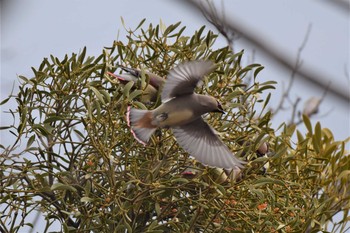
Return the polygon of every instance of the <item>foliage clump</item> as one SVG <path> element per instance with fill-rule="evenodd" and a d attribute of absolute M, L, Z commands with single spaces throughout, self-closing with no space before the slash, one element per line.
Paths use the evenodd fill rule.
<path fill-rule="evenodd" d="M 257 75 L 263 68 L 260 64 L 242 65 L 243 51 L 235 54 L 227 47 L 214 49 L 216 34 L 202 27 L 191 36 L 183 35 L 185 28 L 178 23 L 167 27 L 161 25 L 143 27 L 144 20 L 135 30 L 128 30 L 127 42 L 115 41 L 111 47 L 105 48 L 99 58 L 87 57 L 85 48 L 78 54 L 67 55 L 62 59 L 52 56 L 45 58 L 39 68 L 33 68 L 34 74 L 31 78 L 20 76 L 21 84 L 15 99 L 18 107 L 10 112 L 16 123 L 2 127 L 17 138 L 13 145 L 1 145 L 0 172 L 0 228 L 2 232 L 20 232 L 24 225 L 32 226 L 27 217 L 35 210 L 41 211 L 46 219 L 46 232 L 54 222 L 60 222 L 63 231 L 98 232 L 315 232 L 322 230 L 335 214 L 343 210 L 345 214 L 342 222 L 334 227 L 334 232 L 345 225 L 349 208 L 349 156 L 345 149 L 345 141 L 335 141 L 331 132 L 317 124 L 313 127 L 307 117 L 302 118 L 309 132 L 305 135 L 296 130 L 296 126 L 283 124 L 277 129 L 270 128 L 273 115 L 267 108 L 275 82 L 260 82 Z M 122 85 L 106 72 L 119 72 L 118 66 L 134 67 L 152 72 L 165 77 L 170 69 L 185 60 L 209 59 L 218 64 L 217 69 L 207 77 L 198 92 L 207 93 L 219 99 L 226 111 L 226 115 L 212 114 L 206 116 L 206 120 L 215 128 L 234 154 L 249 162 L 239 175 L 218 169 L 205 167 L 195 161 L 179 147 L 170 130 L 160 130 L 147 146 L 140 145 L 131 135 L 124 115 L 128 106 L 152 109 L 161 103 L 141 103 L 140 98 L 148 80 L 147 75 L 143 74 L 141 80 L 141 89 L 135 89 L 136 84 L 132 82 Z M 260 157 L 256 151 L 264 142 L 269 144 L 268 156 Z"/>

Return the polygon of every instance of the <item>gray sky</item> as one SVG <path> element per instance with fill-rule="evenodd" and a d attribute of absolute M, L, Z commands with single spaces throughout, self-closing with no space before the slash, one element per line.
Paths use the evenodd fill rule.
<path fill-rule="evenodd" d="M 170 0 L 106 0 L 102 1 L 80 0 L 63 0 L 57 1 L 37 0 L 33 1 L 19 0 L 6 0 L 1 2 L 1 77 L 0 81 L 1 101 L 9 95 L 13 84 L 18 85 L 17 75 L 32 77 L 31 67 L 38 67 L 44 57 L 51 55 L 63 58 L 65 54 L 78 53 L 83 47 L 87 45 L 87 54 L 96 56 L 100 54 L 104 46 L 110 46 L 119 33 L 119 39 L 126 41 L 124 37 L 125 33 L 120 19 L 122 15 L 127 26 L 135 28 L 142 18 L 147 18 L 146 24 L 158 24 L 160 19 L 167 25 L 182 21 L 182 25 L 187 27 L 185 33 L 190 34 L 205 24 L 211 29 L 217 32 L 206 20 L 181 4 L 182 1 Z M 281 0 L 249 1 L 228 0 L 224 3 L 226 15 L 229 19 L 238 21 L 282 52 L 296 59 L 297 52 L 303 41 L 309 24 L 313 25 L 305 48 L 300 55 L 304 66 L 309 66 L 328 77 L 336 87 L 344 91 L 350 91 L 350 78 L 346 74 L 349 70 L 349 11 L 344 11 L 325 1 L 309 1 Z M 313 123 L 320 121 L 322 126 L 331 129 L 338 141 L 350 136 L 350 114 L 349 103 L 328 94 L 321 107 L 320 113 L 313 118 Z M 276 80 L 279 84 L 277 90 L 273 92 L 272 107 L 276 106 L 281 95 L 283 83 L 285 87 L 292 73 L 281 66 L 257 50 L 255 50 L 255 62 L 265 66 L 265 70 L 259 74 L 262 80 Z M 297 78 L 291 93 L 291 98 L 301 97 L 304 101 L 313 96 L 321 96 L 323 91 Z M 254 48 L 245 43 L 243 39 L 239 39 L 234 46 L 236 51 L 244 49 L 246 53 L 245 62 L 249 60 Z M 0 124 L 5 125 L 13 122 L 2 112 L 14 106 L 13 102 L 1 107 Z M 275 121 L 275 126 L 289 119 L 290 112 L 286 111 L 278 115 Z M 2 145 L 12 140 L 6 132 L 0 131 L 0 138 Z M 218 39 L 218 46 L 225 46 L 225 39 Z"/>
<path fill-rule="evenodd" d="M 5 98 L 9 93 L 14 81 L 18 84 L 17 75 L 32 76 L 31 67 L 37 67 L 43 59 L 51 54 L 58 57 L 62 57 L 66 54 L 77 53 L 86 45 L 89 55 L 99 55 L 103 47 L 111 45 L 116 38 L 119 30 L 119 38 L 124 40 L 124 31 L 120 19 L 121 15 L 129 27 L 134 28 L 142 18 L 146 18 L 148 23 L 157 24 L 161 20 L 167 25 L 180 21 L 187 26 L 186 32 L 190 34 L 205 23 L 216 32 L 203 18 L 181 4 L 181 1 L 169 0 L 158 0 L 142 1 L 138 0 L 98 1 L 69 0 L 55 1 L 35 0 L 37 1 L 7 0 L 1 10 L 1 99 Z M 318 1 L 279 1 L 275 0 L 261 1 L 224 1 L 226 16 L 230 19 L 238 21 L 265 40 L 271 42 L 277 49 L 295 59 L 297 52 L 305 36 L 309 23 L 312 27 L 309 38 L 301 56 L 304 66 L 309 66 L 323 74 L 331 80 L 333 85 L 344 91 L 349 91 L 349 78 L 345 74 L 349 69 L 349 16 L 332 5 Z M 343 139 L 350 135 L 349 110 L 349 103 L 328 96 L 321 107 L 320 115 L 314 117 L 314 121 L 321 121 L 322 126 L 330 128 L 337 139 Z M 261 79 L 278 81 L 279 89 L 274 92 L 274 98 L 276 105 L 282 91 L 282 84 L 286 84 L 292 73 L 279 66 L 273 60 L 256 50 L 255 62 L 265 65 L 265 70 L 260 74 Z M 314 88 L 307 83 L 301 81 L 295 83 L 291 94 L 292 98 L 301 97 L 305 100 L 312 96 L 320 96 L 324 90 Z M 253 49 L 240 38 L 235 45 L 236 51 L 245 49 L 247 62 Z M 280 119 L 276 119 L 276 125 L 285 120 L 285 116 Z M 6 122 L 5 116 L 1 113 L 1 122 Z M 223 38 L 218 45 L 225 45 Z"/>

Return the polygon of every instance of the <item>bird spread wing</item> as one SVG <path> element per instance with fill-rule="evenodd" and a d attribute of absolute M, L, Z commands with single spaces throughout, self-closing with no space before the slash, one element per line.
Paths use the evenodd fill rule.
<path fill-rule="evenodd" d="M 167 77 L 167 79 L 163 87 L 162 92 L 161 99 L 162 97 L 162 103 L 174 97 L 178 97 L 179 96 L 188 94 L 192 94 L 195 88 L 199 82 L 203 80 L 204 76 L 208 74 L 213 71 L 215 67 L 214 63 L 210 61 L 206 61 L 202 60 L 203 61 L 190 61 L 179 65 L 170 71 Z"/>
<path fill-rule="evenodd" d="M 200 162 L 206 165 L 214 167 L 219 167 L 224 168 L 231 169 L 235 167 L 243 167 L 245 162 L 235 157 L 225 144 L 220 140 L 213 129 L 200 117 L 196 120 L 188 124 L 181 126 L 172 128 L 178 143 L 182 147 Z"/>

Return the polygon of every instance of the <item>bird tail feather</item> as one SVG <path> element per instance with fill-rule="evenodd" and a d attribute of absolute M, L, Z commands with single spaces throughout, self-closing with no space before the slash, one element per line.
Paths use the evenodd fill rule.
<path fill-rule="evenodd" d="M 131 108 L 129 105 L 127 112 L 127 122 L 135 139 L 141 143 L 145 145 L 146 145 L 150 138 L 157 128 L 157 126 L 153 125 L 152 122 L 152 115 L 151 111 Z"/>

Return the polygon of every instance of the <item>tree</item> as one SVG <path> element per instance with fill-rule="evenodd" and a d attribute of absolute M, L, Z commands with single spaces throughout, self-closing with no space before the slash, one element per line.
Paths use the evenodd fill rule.
<path fill-rule="evenodd" d="M 349 156 L 345 149 L 346 140 L 335 142 L 331 131 L 322 127 L 319 122 L 313 127 L 305 114 L 302 119 L 308 130 L 306 136 L 296 129 L 296 124 L 282 124 L 277 130 L 271 127 L 272 112 L 267 109 L 275 81 L 259 82 L 258 74 L 264 67 L 256 63 L 247 66 L 241 65 L 242 51 L 234 54 L 229 47 L 215 48 L 216 35 L 202 27 L 191 36 L 183 35 L 185 28 L 178 23 L 166 27 L 162 24 L 154 26 L 143 27 L 144 19 L 135 30 L 128 29 L 127 44 L 117 40 L 97 58 L 86 56 L 86 47 L 78 54 L 67 55 L 62 59 L 52 56 L 45 58 L 39 68 L 33 68 L 33 78 L 19 76 L 21 83 L 18 94 L 1 102 L 2 106 L 11 98 L 15 98 L 18 106 L 8 112 L 18 123 L 0 128 L 16 136 L 17 140 L 11 145 L 1 145 L 0 174 L 1 232 L 20 232 L 24 225 L 32 226 L 27 217 L 37 209 L 46 217 L 46 233 L 54 221 L 60 221 L 63 232 L 206 232 L 246 232 L 248 228 L 253 232 L 319 232 L 337 212 L 344 211 L 343 221 L 335 225 L 333 232 L 345 227 L 349 209 Z M 225 107 L 227 115 L 207 115 L 206 120 L 217 129 L 224 141 L 237 156 L 250 162 L 239 176 L 220 169 L 205 167 L 191 158 L 178 145 L 169 130 L 159 130 L 146 147 L 134 140 L 125 120 L 126 109 L 130 105 L 140 108 L 154 109 L 160 102 L 146 104 L 139 101 L 148 80 L 145 69 L 164 77 L 171 68 L 184 60 L 209 59 L 218 64 L 217 69 L 207 77 L 199 92 L 207 93 L 219 99 Z M 139 68 L 143 71 L 139 89 L 132 81 L 123 86 L 106 73 L 116 71 L 120 65 Z M 261 145 L 270 145 L 266 157 L 257 152 Z"/>

